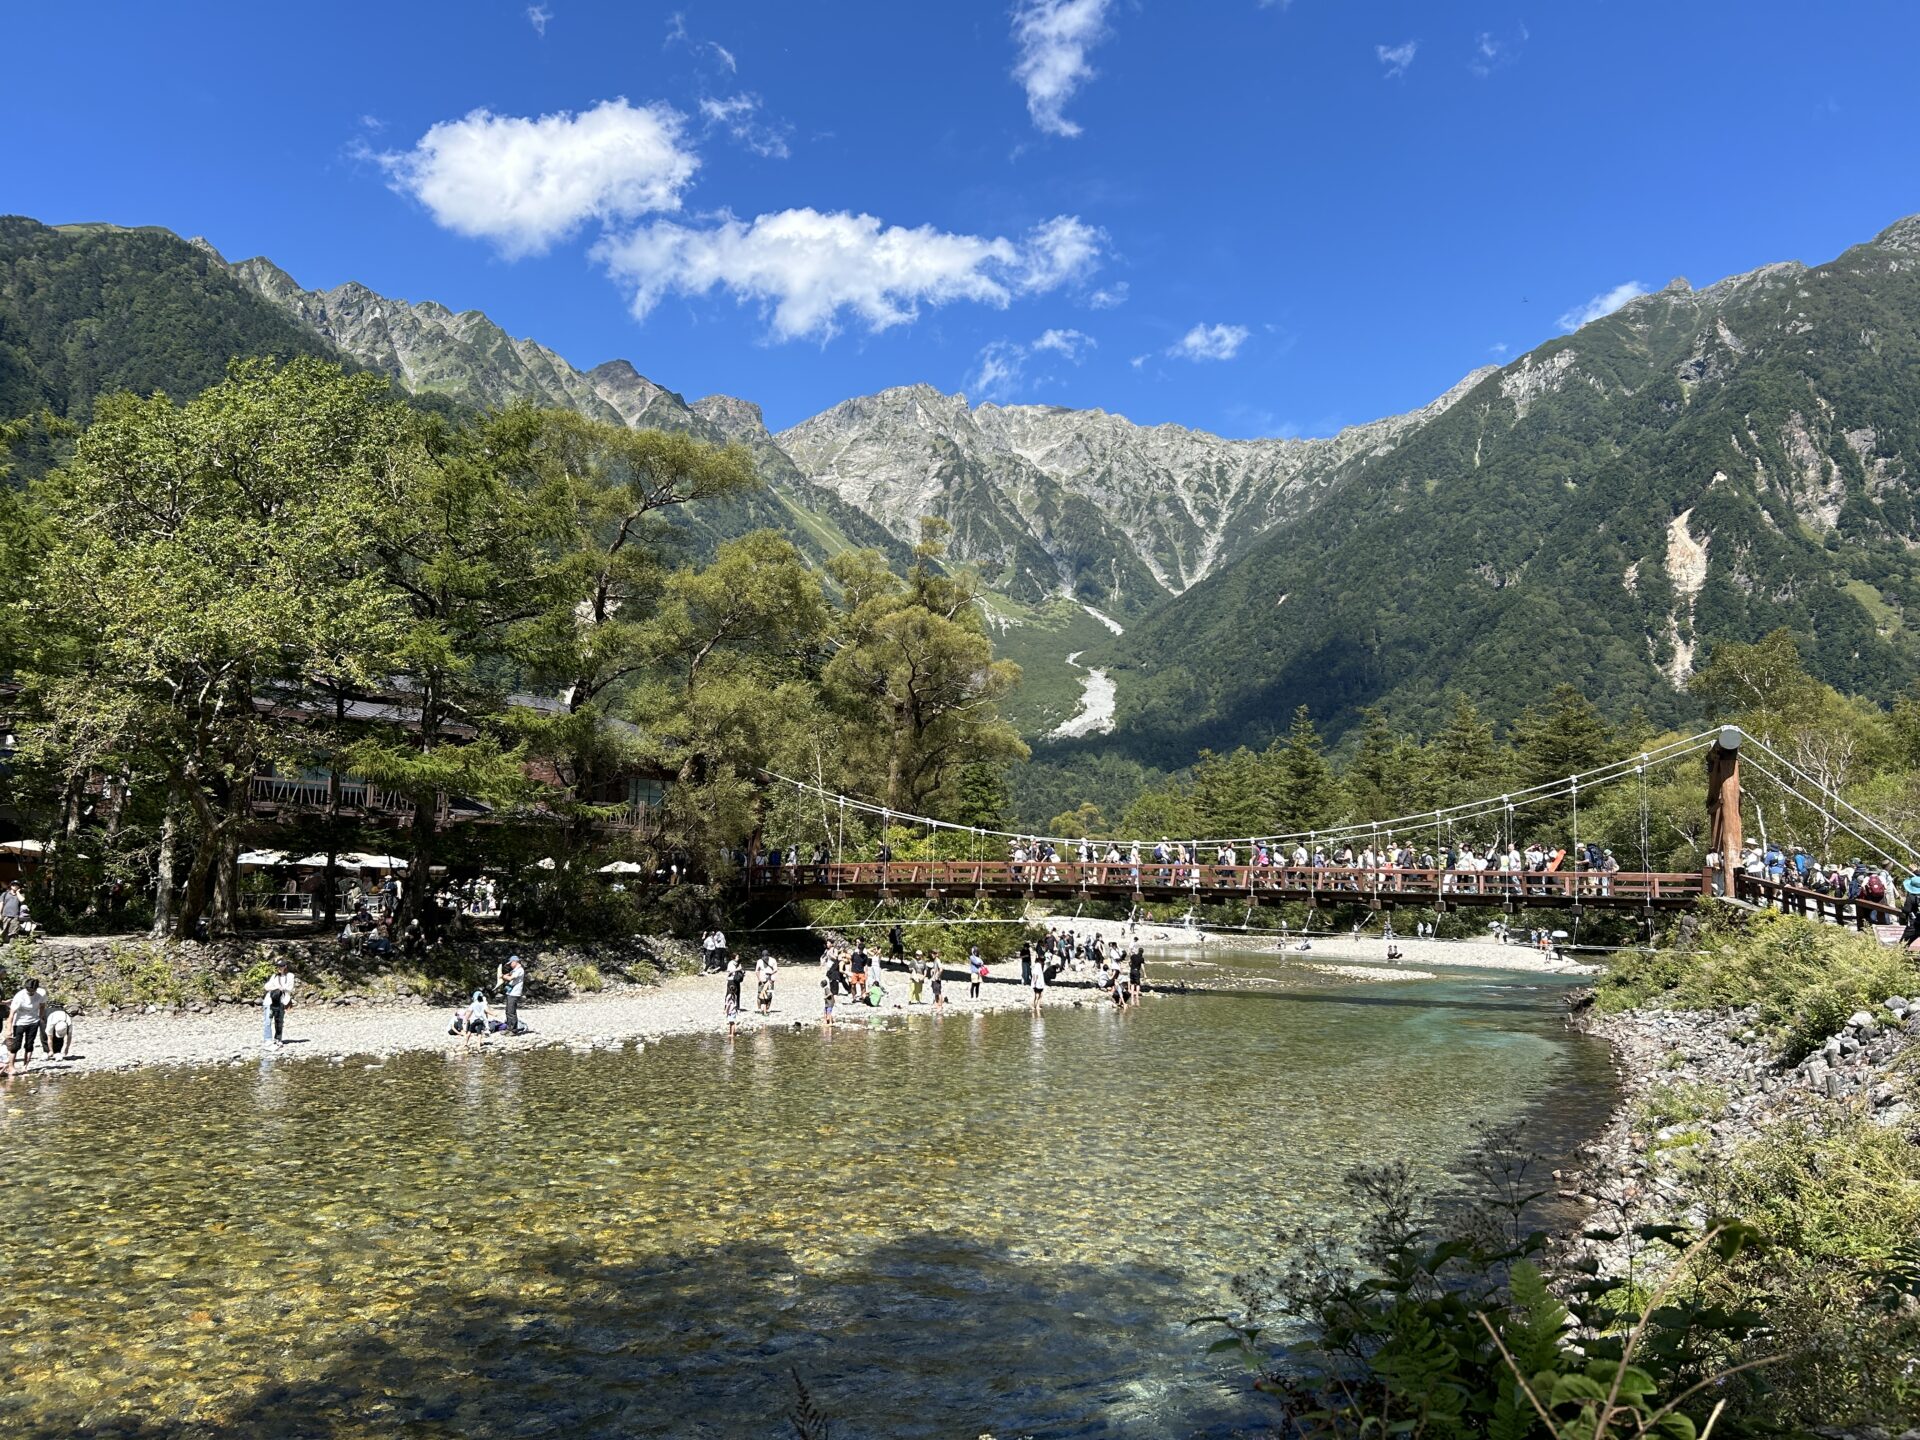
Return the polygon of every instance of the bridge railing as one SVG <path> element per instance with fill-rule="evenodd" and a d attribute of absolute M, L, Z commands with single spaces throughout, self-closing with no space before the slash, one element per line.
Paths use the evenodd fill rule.
<path fill-rule="evenodd" d="M 1898 907 L 1889 902 L 1833 895 L 1738 871 L 1735 876 L 1735 897 L 1754 905 L 1837 924 L 1866 929 L 1879 925 L 1901 923 Z"/>
<path fill-rule="evenodd" d="M 751 889 L 903 890 L 964 890 L 1006 894 L 1072 891 L 1180 895 L 1217 900 L 1270 894 L 1322 898 L 1329 904 L 1381 898 L 1488 900 L 1569 904 L 1586 898 L 1613 904 L 1679 903 L 1701 899 L 1707 884 L 1701 873 L 1568 871 L 1529 872 L 1189 864 L 1143 859 L 1138 865 L 1130 861 L 863 861 L 789 865 L 755 864 L 745 874 Z"/>

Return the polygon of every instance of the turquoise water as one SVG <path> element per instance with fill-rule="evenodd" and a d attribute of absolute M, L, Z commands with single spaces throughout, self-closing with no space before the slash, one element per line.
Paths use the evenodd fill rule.
<path fill-rule="evenodd" d="M 1249 987 L 1152 1001 L 1123 1015 L 1095 1006 L 790 1033 L 672 1040 L 639 1052 L 416 1055 L 339 1067 L 273 1058 L 251 1067 L 38 1080 L 5 1092 L 5 1139 L 14 1167 L 0 1199 L 16 1280 L 15 1305 L 0 1313 L 0 1424 L 9 1435 L 720 1436 L 787 1434 L 797 1371 L 838 1437 L 1231 1434 L 1262 1413 L 1184 1320 L 1226 1303 L 1226 1279 L 1257 1261 L 1276 1223 L 1345 1211 L 1342 1177 L 1352 1166 L 1403 1156 L 1439 1175 L 1466 1150 L 1473 1121 L 1522 1119 L 1541 1148 L 1558 1151 L 1599 1122 L 1611 1097 L 1605 1050 L 1562 1029 L 1558 989 L 1487 977 L 1326 989 L 1266 958 L 1181 973 Z"/>

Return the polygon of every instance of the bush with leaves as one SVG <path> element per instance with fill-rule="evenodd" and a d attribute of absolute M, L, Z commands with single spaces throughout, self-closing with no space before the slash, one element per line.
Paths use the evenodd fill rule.
<path fill-rule="evenodd" d="M 1471 1160 L 1477 1188 L 1471 1200 L 1438 1201 L 1419 1190 L 1404 1164 L 1357 1170 L 1349 1181 L 1367 1216 L 1356 1244 L 1330 1227 L 1310 1225 L 1281 1232 L 1283 1261 L 1236 1281 L 1244 1315 L 1203 1317 L 1229 1331 L 1212 1349 L 1239 1352 L 1257 1373 L 1256 1387 L 1276 1397 L 1284 1418 L 1281 1434 L 1304 1440 L 1355 1440 L 1399 1436 L 1452 1440 L 1599 1440 L 1608 1436 L 1694 1440 L 1711 1432 L 1755 1362 L 1743 1355 L 1759 1317 L 1718 1304 L 1699 1279 L 1755 1246 L 1757 1233 L 1739 1222 L 1717 1222 L 1700 1234 L 1669 1226 L 1638 1226 L 1635 1240 L 1672 1252 L 1668 1283 L 1642 1298 L 1633 1277 L 1603 1277 L 1589 1264 L 1551 1286 L 1542 1267 L 1547 1237 L 1525 1223 L 1545 1193 L 1531 1183 L 1538 1159 L 1520 1155 L 1506 1132 L 1485 1132 Z M 1285 1327 L 1278 1348 L 1267 1338 L 1274 1321 Z"/>

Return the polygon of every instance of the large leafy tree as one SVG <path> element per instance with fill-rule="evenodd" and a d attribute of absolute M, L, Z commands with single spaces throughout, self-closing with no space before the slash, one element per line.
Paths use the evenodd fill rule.
<path fill-rule="evenodd" d="M 440 807 L 454 797 L 502 808 L 532 800 L 540 788 L 527 776 L 525 751 L 503 735 L 502 717 L 514 670 L 556 595 L 556 554 L 567 532 L 563 490 L 542 482 L 537 452 L 544 425 L 538 412 L 516 409 L 463 429 L 430 426 L 417 462 L 373 476 L 374 521 L 365 540 L 368 581 L 382 588 L 399 611 L 398 630 L 391 648 L 393 685 L 401 722 L 356 741 L 345 754 L 356 773 L 406 795 L 412 810 L 407 843 L 410 874 L 429 875 L 445 820 Z M 402 918 L 418 914 L 425 885 L 407 887 Z"/>
<path fill-rule="evenodd" d="M 928 520 L 907 578 L 892 575 L 876 551 L 853 552 L 836 558 L 829 568 L 842 593 L 834 656 L 823 672 L 827 693 L 840 718 L 852 766 L 895 811 L 936 812 L 955 803 L 954 786 L 969 765 L 1024 759 L 1028 750 L 996 708 L 1020 678 L 1017 664 L 994 660 L 971 571 L 944 571 L 945 526 Z"/>
<path fill-rule="evenodd" d="M 159 785 L 166 796 L 155 892 L 155 933 L 189 934 L 209 906 L 217 929 L 231 923 L 236 902 L 234 860 L 251 808 L 251 778 L 294 749 L 270 699 L 275 684 L 299 680 L 317 634 L 385 634 L 389 595 L 355 562 L 374 516 L 362 500 L 412 471 L 411 421 L 373 377 L 348 377 L 323 362 L 297 361 L 280 370 L 265 362 L 236 362 L 225 381 L 179 408 L 164 396 L 105 400 L 66 468 L 37 488 L 45 544 L 25 606 L 41 637 L 34 682 L 49 718 L 37 730 L 38 753 L 77 786 L 104 775 Z M 182 904 L 174 909 L 176 867 L 189 849 Z M 351 666 L 349 642 L 334 659 Z"/>

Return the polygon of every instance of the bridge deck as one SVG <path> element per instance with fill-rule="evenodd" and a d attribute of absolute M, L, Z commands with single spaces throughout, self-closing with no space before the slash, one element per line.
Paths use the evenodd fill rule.
<path fill-rule="evenodd" d="M 920 861 L 868 862 L 750 867 L 745 878 L 751 891 L 805 898 L 871 897 L 1108 899 L 1129 902 L 1150 900 L 1224 904 L 1299 902 L 1318 905 L 1571 907 L 1680 909 L 1698 905 L 1709 891 L 1701 873 L 1573 872 L 1524 873 L 1402 869 L 1377 870 L 1207 865 L 1194 866 L 1095 862 Z"/>

